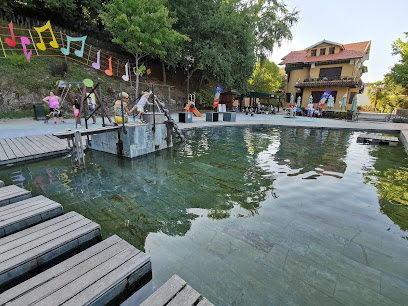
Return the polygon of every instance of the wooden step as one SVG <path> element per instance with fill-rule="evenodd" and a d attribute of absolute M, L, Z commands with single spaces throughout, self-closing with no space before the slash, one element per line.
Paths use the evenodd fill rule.
<path fill-rule="evenodd" d="M 0 182 L 0 188 L 5 186 L 3 181 L 1 179 Z"/>
<path fill-rule="evenodd" d="M 0 188 L 0 207 L 17 202 L 23 200 L 30 198 L 31 198 L 31 192 L 19 187 L 15 185 L 12 185 Z"/>
<path fill-rule="evenodd" d="M 142 277 L 151 272 L 150 257 L 115 235 L 76 255 L 12 288 L 0 295 L 0 305 L 30 305 L 34 304 L 47 305 L 104 305 L 112 302 L 120 295 L 136 284 Z M 128 296 L 134 292 L 127 292 Z"/>
<path fill-rule="evenodd" d="M 189 305 L 190 306 L 196 305 L 203 306 L 215 306 L 205 298 L 191 287 L 182 279 L 178 275 L 174 275 L 158 289 L 139 306 L 162 306 L 166 305 L 171 306 L 181 305 L 185 306 Z"/>
<path fill-rule="evenodd" d="M 0 238 L 11 234 L 18 231 L 22 230 L 39 223 L 45 221 L 63 214 L 63 209 L 60 204 L 43 196 L 36 196 L 38 197 L 31 198 L 1 207 L 0 208 Z"/>
<path fill-rule="evenodd" d="M 100 226 L 86 218 L 74 212 L 71 212 L 66 214 L 5 237 L 0 239 L 0 292 L 1 292 L 37 273 L 52 266 L 92 245 L 101 240 Z"/>

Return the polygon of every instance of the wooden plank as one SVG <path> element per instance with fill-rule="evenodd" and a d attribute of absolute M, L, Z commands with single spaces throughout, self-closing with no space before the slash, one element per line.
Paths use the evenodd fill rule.
<path fill-rule="evenodd" d="M 17 158 L 13 151 L 11 149 L 7 142 L 3 139 L 0 139 L 0 144 L 1 144 L 3 149 L 7 155 L 8 159 L 13 159 Z"/>
<path fill-rule="evenodd" d="M 5 206 L 7 210 L 0 210 L 0 237 L 6 236 L 18 231 L 29 227 L 57 216 L 62 215 L 63 211 L 62 206 L 58 203 L 41 196 L 33 198 Z"/>
<path fill-rule="evenodd" d="M 43 135 L 39 135 L 35 136 L 39 143 L 43 145 L 48 148 L 49 152 L 57 151 L 60 150 L 60 147 L 52 142 L 49 138 Z"/>
<path fill-rule="evenodd" d="M 81 277 L 70 283 L 61 290 L 54 293 L 41 301 L 37 306 L 55 304 L 59 305 L 64 303 L 64 305 L 82 305 L 89 304 L 89 301 L 93 301 L 106 291 L 110 287 L 114 286 L 128 276 L 136 269 L 146 264 L 146 259 L 148 262 L 150 257 L 134 248 L 129 248 L 114 257 L 99 265 L 97 269 L 92 270 Z"/>
<path fill-rule="evenodd" d="M 198 300 L 200 296 L 200 294 L 195 290 L 187 284 L 167 305 L 168 306 L 190 306 L 195 305 Z"/>
<path fill-rule="evenodd" d="M 68 273 L 78 265 L 83 262 L 84 264 L 93 262 L 93 258 L 105 250 L 109 250 L 112 246 L 116 246 L 120 242 L 125 242 L 121 239 L 118 236 L 114 235 L 86 250 L 45 271 L 29 279 L 23 283 L 8 290 L 2 294 L 0 294 L 0 305 L 5 304 L 32 292 L 40 292 L 43 290 L 34 290 L 44 285 L 60 276 L 62 277 Z M 35 300 L 35 296 L 32 296 Z"/>
<path fill-rule="evenodd" d="M 24 146 L 22 146 L 20 142 L 15 138 L 9 138 L 5 140 L 8 141 L 14 144 L 15 147 L 18 148 L 18 149 L 24 157 L 28 157 L 32 155 L 30 151 L 29 153 Z"/>
<path fill-rule="evenodd" d="M 35 140 L 34 138 L 30 137 L 23 137 L 24 140 L 33 147 L 34 147 L 41 153 L 39 154 L 46 153 L 47 153 L 47 151 L 44 147 L 39 145 Z"/>
<path fill-rule="evenodd" d="M 11 186 L 7 186 L 0 189 L 0 207 L 3 206 L 8 205 L 21 200 L 24 200 L 31 197 L 31 192 L 19 187 L 14 185 L 9 185 Z"/>
<path fill-rule="evenodd" d="M 115 131 L 121 128 L 120 126 L 112 126 L 108 127 L 96 128 L 92 129 L 80 130 L 82 136 L 90 135 L 93 135 L 102 133 L 111 132 Z M 59 138 L 64 139 L 70 137 L 72 137 L 75 133 L 77 131 L 68 131 L 64 132 L 59 132 L 52 134 L 55 136 Z"/>
<path fill-rule="evenodd" d="M 26 237 L 22 237 L 22 244 L 12 240 L 7 246 L 14 245 L 9 249 L 2 249 L 0 259 L 0 286 L 7 286 L 8 282 L 19 279 L 34 269 L 41 267 L 51 262 L 58 261 L 65 253 L 70 252 L 78 253 L 82 244 L 86 244 L 90 242 L 94 242 L 96 237 L 100 237 L 100 226 L 82 216 L 82 219 L 72 224 L 67 225 L 63 228 L 29 241 L 26 240 Z M 6 237 L 12 237 L 14 234 Z"/>
<path fill-rule="evenodd" d="M 62 140 L 52 135 L 43 135 L 48 138 L 50 142 L 56 145 L 57 147 L 61 149 L 65 149 L 67 145 L 67 144 L 66 140 Z"/>
<path fill-rule="evenodd" d="M 16 233 L 14 234 L 0 239 L 0 247 L 6 245 L 6 244 L 11 242 L 22 238 L 50 227 L 61 222 L 64 222 L 71 218 L 77 217 L 79 215 L 78 214 L 74 212 L 70 212 L 68 213 L 63 215 L 59 217 L 55 218 L 43 223 L 41 223 L 35 226 Z"/>
<path fill-rule="evenodd" d="M 11 139 L 4 139 L 7 144 L 8 144 L 10 148 L 18 159 L 20 157 L 25 157 L 25 155 L 20 150 L 14 143 L 14 142 L 11 141 Z"/>
<path fill-rule="evenodd" d="M 141 304 L 141 306 L 160 305 L 164 305 L 168 303 L 187 283 L 177 275 L 173 275 L 172 277 L 157 290 Z"/>
<path fill-rule="evenodd" d="M 4 149 L 3 150 L 3 146 L 0 142 L 0 161 L 4 161 L 9 159 Z"/>
<path fill-rule="evenodd" d="M 42 153 L 35 148 L 29 143 L 24 139 L 22 138 L 15 138 L 13 139 L 16 143 L 17 142 L 24 148 L 26 153 L 30 155 L 29 156 L 37 155 Z"/>
<path fill-rule="evenodd" d="M 210 302 L 205 298 L 204 298 L 196 305 L 199 306 L 213 306 L 215 305 Z"/>
<path fill-rule="evenodd" d="M 125 241 L 121 240 L 112 246 L 82 261 L 76 261 L 76 266 L 72 266 L 69 270 L 65 269 L 63 272 L 57 271 L 61 268 L 54 269 L 55 272 L 51 276 L 48 272 L 46 278 L 44 274 L 37 278 L 40 285 L 38 290 L 29 291 L 25 289 L 24 295 L 13 302 L 17 305 L 27 305 L 37 303 L 51 295 L 58 292 L 58 290 L 66 291 L 66 287 L 77 279 L 83 277 L 88 273 L 92 273 L 94 269 L 98 270 L 102 264 L 122 253 L 130 248 L 134 248 Z M 87 287 L 77 288 L 79 290 L 86 288 Z M 79 254 L 74 257 L 80 256 Z M 68 291 L 68 296 L 70 295 Z"/>

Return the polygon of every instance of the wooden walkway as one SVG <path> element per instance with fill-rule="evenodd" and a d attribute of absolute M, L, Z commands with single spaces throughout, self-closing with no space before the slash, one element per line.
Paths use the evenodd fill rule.
<path fill-rule="evenodd" d="M 397 145 L 399 141 L 398 137 L 388 136 L 383 136 L 380 134 L 360 134 L 357 138 L 357 142 L 361 143 L 378 144 L 382 143 L 383 144 L 388 144 L 391 146 L 395 146 Z"/>
<path fill-rule="evenodd" d="M 86 248 L 90 244 L 94 244 L 101 239 L 100 226 L 73 211 L 62 216 L 47 221 L 0 239 L 0 292 L 17 282 L 30 277 L 33 271 L 38 271 L 60 262 L 65 259 L 67 253 L 75 254 Z"/>
<path fill-rule="evenodd" d="M 52 135 L 40 135 L 36 136 L 32 136 L 15 138 L 0 139 L 0 166 L 15 163 L 35 160 L 53 156 L 62 155 L 67 152 L 67 142 Z"/>
<path fill-rule="evenodd" d="M 19 187 L 14 185 L 4 187 L 0 188 L 0 207 L 4 206 L 23 200 L 30 198 L 31 198 L 31 192 Z"/>
<path fill-rule="evenodd" d="M 14 287 L 0 295 L 0 305 L 32 305 L 38 303 L 42 305 L 104 305 L 112 301 L 112 297 L 116 297 L 129 288 L 151 270 L 150 258 L 145 254 L 117 236 L 115 235 L 86 250 L 15 287 Z"/>
<path fill-rule="evenodd" d="M 200 306 L 215 306 L 199 293 L 191 287 L 182 279 L 178 275 L 174 275 L 158 289 L 139 306 L 176 306 L 180 305 L 187 306 L 191 306 L 195 305 Z"/>
<path fill-rule="evenodd" d="M 47 220 L 63 214 L 63 209 L 61 205 L 43 196 L 39 196 L 21 201 L 1 207 L 0 208 L 0 238 Z"/>

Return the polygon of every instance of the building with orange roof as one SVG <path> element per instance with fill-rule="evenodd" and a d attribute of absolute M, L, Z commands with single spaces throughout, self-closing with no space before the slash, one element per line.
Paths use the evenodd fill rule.
<path fill-rule="evenodd" d="M 350 109 L 354 96 L 363 90 L 363 84 L 361 78 L 362 74 L 367 72 L 367 67 L 364 66 L 364 62 L 369 59 L 369 54 L 371 41 L 367 41 L 355 43 L 345 44 L 338 43 L 326 40 L 323 40 L 303 50 L 291 52 L 282 59 L 281 65 L 285 65 L 285 71 L 287 75 L 287 84 L 285 92 L 286 93 L 284 107 L 288 107 L 292 94 L 296 103 L 298 97 L 302 97 L 302 107 L 306 107 L 311 96 L 316 107 L 319 102 L 321 97 L 325 91 L 332 90 L 332 95 L 335 99 L 334 109 L 340 109 L 340 101 L 345 93 L 348 98 L 347 109 Z"/>

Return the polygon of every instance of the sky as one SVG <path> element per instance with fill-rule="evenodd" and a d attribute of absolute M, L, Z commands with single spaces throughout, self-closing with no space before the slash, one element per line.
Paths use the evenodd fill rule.
<path fill-rule="evenodd" d="M 386 1 L 372 0 L 343 0 L 339 1 L 327 0 L 282 0 L 290 11 L 294 9 L 299 11 L 299 22 L 292 27 L 293 41 L 283 41 L 281 48 L 275 48 L 270 59 L 278 64 L 284 56 L 293 51 L 302 50 L 324 39 L 343 44 L 367 41 L 371 40 L 370 57 L 364 64 L 369 69 L 362 77 L 363 82 L 373 82 L 382 80 L 384 76 L 400 58 L 392 55 L 392 43 L 399 38 L 406 40 L 404 32 L 408 32 L 408 0 L 390 0 Z"/>

